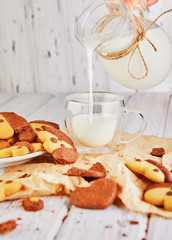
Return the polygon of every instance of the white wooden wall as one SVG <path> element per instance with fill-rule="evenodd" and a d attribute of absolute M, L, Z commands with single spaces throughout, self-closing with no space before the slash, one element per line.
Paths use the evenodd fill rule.
<path fill-rule="evenodd" d="M 75 39 L 74 30 L 75 21 L 82 11 L 93 0 L 0 0 L 0 92 L 11 92 L 15 93 L 32 92 L 46 92 L 51 93 L 88 90 L 87 69 L 86 55 L 84 49 Z M 131 91 L 114 82 L 105 72 L 101 64 L 99 57 L 95 55 L 94 64 L 94 90 Z M 172 0 L 160 0 L 155 6 L 151 7 L 150 18 L 153 19 L 163 11 L 172 7 Z M 159 21 L 160 25 L 167 30 L 172 39 L 172 13 L 162 17 Z M 150 91 L 172 91 L 172 72 L 166 81 Z"/>

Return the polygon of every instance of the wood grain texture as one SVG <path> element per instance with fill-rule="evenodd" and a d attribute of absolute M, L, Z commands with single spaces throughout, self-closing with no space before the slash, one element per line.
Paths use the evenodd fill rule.
<path fill-rule="evenodd" d="M 1 38 L 0 51 L 0 91 L 12 93 L 32 93 L 34 92 L 51 93 L 88 90 L 87 66 L 86 53 L 80 43 L 76 40 L 74 31 L 75 23 L 81 13 L 93 0 L 28 0 L 0 0 L 0 34 Z M 121 92 L 130 91 L 130 90 L 120 85 L 110 78 L 102 66 L 100 57 L 95 54 L 93 64 L 94 75 L 93 90 L 108 90 Z M 159 3 L 150 8 L 149 18 L 153 20 L 162 12 L 166 9 L 172 8 L 172 1 L 159 0 Z M 171 24 L 172 18 L 170 14 L 162 17 L 158 22 L 168 33 L 172 37 Z M 171 73 L 166 81 L 154 88 L 147 91 L 168 91 L 172 89 Z"/>
<path fill-rule="evenodd" d="M 55 240 L 64 240 L 69 239 L 74 240 L 84 239 L 82 240 L 97 239 L 101 240 L 106 239 L 110 240 L 115 239 L 121 240 L 119 239 L 143 239 L 146 237 L 147 219 L 146 215 L 139 214 L 132 212 L 128 211 L 124 208 L 123 210 L 115 205 L 111 205 L 109 208 L 102 210 L 89 210 L 72 207 L 69 214 Z"/>
<path fill-rule="evenodd" d="M 9 99 L 5 104 L 0 104 L 0 111 L 3 112 L 3 111 L 10 112 L 14 112 L 27 118 L 29 116 L 43 105 L 52 99 L 52 96 L 47 94 L 28 94 L 22 95 L 21 93 L 20 97 L 17 97 Z"/>
<path fill-rule="evenodd" d="M 27 240 L 31 239 L 35 240 L 40 239 L 47 239 L 45 240 L 53 239 L 56 234 L 62 223 L 63 218 L 67 215 L 69 205 L 68 204 L 68 199 L 65 197 L 62 198 L 58 197 L 44 197 L 40 199 L 42 199 L 44 203 L 44 207 L 43 210 L 36 212 L 30 212 L 24 211 L 21 205 L 21 200 L 17 200 L 12 202 L 4 202 L 0 204 L 0 223 L 13 219 L 16 220 L 17 226 L 15 230 L 8 234 L 1 236 L 0 237 L 3 240 L 8 240 L 12 239 L 21 240 Z"/>
<path fill-rule="evenodd" d="M 118 240 L 122 239 L 133 240 L 141 240 L 145 239 L 152 240 L 159 240 L 163 239 L 167 240 L 171 240 L 171 224 L 172 220 L 162 218 L 152 215 L 148 219 L 146 215 L 129 211 L 119 204 L 115 204 L 104 210 L 86 210 L 77 208 L 72 206 L 68 216 L 63 223 L 64 218 L 68 213 L 69 203 L 68 198 L 52 197 L 41 198 L 45 201 L 45 209 L 36 213 L 31 213 L 23 211 L 20 201 L 8 202 L 0 203 L 0 223 L 12 219 L 23 218 L 17 220 L 18 226 L 14 231 L 6 235 L 0 237 L 2 240 L 21 239 L 27 240 L 28 239 L 64 240 L 73 239 L 77 240 L 84 239 L 99 239 Z M 4 94 L 0 95 L 0 111 L 4 111 L 7 109 L 10 111 L 16 111 L 30 120 L 39 119 L 44 119 L 63 123 L 65 115 L 65 107 L 64 100 L 67 94 L 56 94 L 58 95 L 40 94 L 22 94 L 18 95 L 10 94 Z M 141 108 L 147 113 L 149 122 L 145 133 L 159 136 L 172 137 L 171 127 L 172 117 L 171 111 L 172 105 L 171 93 L 123 93 L 127 106 L 136 106 Z M 136 122 L 135 117 L 130 116 L 128 123 L 129 130 L 134 131 L 136 127 Z M 135 224 L 131 224 L 133 220 Z M 3 170 L 0 170 L 1 175 Z"/>
<path fill-rule="evenodd" d="M 172 223 L 172 219 L 163 219 L 153 215 L 150 219 L 149 224 L 148 232 L 147 237 L 146 239 L 149 240 L 158 240 L 156 239 L 170 240 L 172 235 L 172 228 L 170 227 Z"/>

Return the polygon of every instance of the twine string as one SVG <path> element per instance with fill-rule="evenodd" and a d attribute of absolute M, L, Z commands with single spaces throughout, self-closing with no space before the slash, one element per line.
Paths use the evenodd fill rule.
<path fill-rule="evenodd" d="M 113 60 L 121 58 L 131 53 L 131 55 L 128 62 L 128 71 L 131 76 L 135 79 L 139 80 L 143 79 L 148 76 L 149 70 L 146 61 L 141 51 L 140 46 L 140 42 L 145 39 L 146 39 L 149 44 L 153 47 L 154 51 L 157 51 L 157 49 L 153 42 L 149 40 L 146 36 L 147 31 L 151 28 L 154 23 L 163 15 L 172 11 L 172 9 L 165 11 L 158 16 L 148 27 L 146 30 L 145 23 L 145 19 L 143 9 L 138 5 L 134 3 L 133 2 L 129 10 L 129 11 L 131 18 L 136 30 L 136 36 L 128 47 L 120 51 L 111 53 L 104 55 L 100 52 L 97 53 L 103 58 L 107 60 Z M 109 22 L 118 17 L 121 16 L 121 11 L 111 11 L 110 14 L 107 14 L 98 20 L 94 26 L 92 30 L 92 33 L 99 33 L 103 31 L 103 30 Z M 145 71 L 145 73 L 140 77 L 134 75 L 131 70 L 131 62 L 137 49 L 144 65 Z M 141 15 L 141 21 L 134 13 L 134 9 L 136 8 L 140 11 Z"/>

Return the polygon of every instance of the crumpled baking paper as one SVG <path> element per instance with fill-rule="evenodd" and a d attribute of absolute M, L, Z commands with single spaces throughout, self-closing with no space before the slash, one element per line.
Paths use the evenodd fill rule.
<path fill-rule="evenodd" d="M 148 136 L 144 135 L 132 142 L 125 144 L 121 144 L 114 148 L 111 153 L 107 154 L 99 155 L 92 154 L 88 155 L 79 155 L 78 159 L 75 163 L 70 165 L 54 164 L 52 156 L 48 153 L 38 157 L 26 164 L 6 168 L 6 169 L 1 179 L 6 180 L 16 180 L 21 181 L 24 187 L 18 192 L 7 197 L 7 200 L 14 199 L 23 198 L 27 196 L 41 196 L 58 195 L 62 194 L 69 195 L 71 191 L 76 189 L 76 187 L 87 187 L 91 185 L 91 182 L 87 182 L 83 177 L 66 176 L 66 171 L 72 167 L 76 167 L 84 169 L 89 169 L 94 163 L 99 162 L 104 166 L 107 172 L 107 176 L 106 177 L 111 179 L 118 183 L 118 197 L 127 208 L 134 211 L 145 213 L 153 213 L 163 217 L 172 218 L 172 213 L 161 208 L 151 205 L 143 200 L 143 194 L 144 190 L 151 181 L 139 177 L 136 175 L 125 166 L 125 161 L 129 159 L 133 159 L 137 158 L 145 160 L 148 159 L 152 159 L 162 163 L 171 171 L 172 169 L 172 139 L 161 138 L 154 136 Z M 162 158 L 153 156 L 150 154 L 151 150 L 156 147 L 163 147 L 166 152 Z M 130 136 L 126 132 L 123 137 Z"/>

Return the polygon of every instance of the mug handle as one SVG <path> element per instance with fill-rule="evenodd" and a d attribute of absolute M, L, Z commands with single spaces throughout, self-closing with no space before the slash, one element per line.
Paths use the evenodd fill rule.
<path fill-rule="evenodd" d="M 147 126 L 147 117 L 145 113 L 140 109 L 135 107 L 126 107 L 125 106 L 124 111 L 125 116 L 128 113 L 135 113 L 140 115 L 138 116 L 140 116 L 142 120 L 140 130 L 139 128 L 138 133 L 135 133 L 138 135 L 136 135 L 132 138 L 128 140 L 124 141 L 120 141 L 120 143 L 128 143 L 135 140 L 140 137 L 143 133 L 145 129 Z"/>

